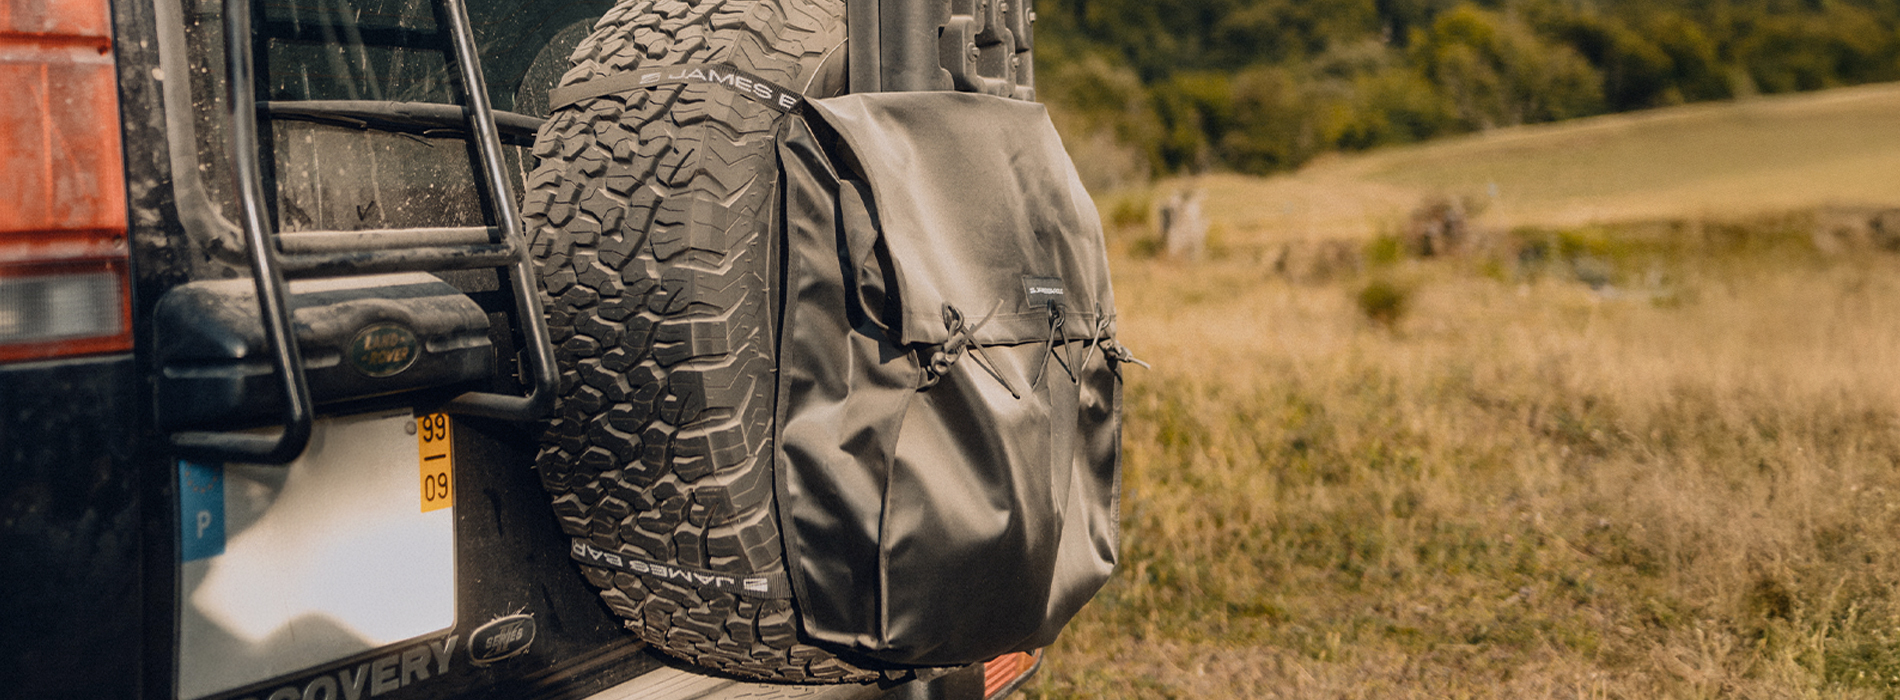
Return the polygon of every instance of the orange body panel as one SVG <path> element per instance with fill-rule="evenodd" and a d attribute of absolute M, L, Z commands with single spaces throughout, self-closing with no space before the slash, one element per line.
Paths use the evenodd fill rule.
<path fill-rule="evenodd" d="M 0 229 L 8 233 L 86 231 L 122 237 L 126 218 L 116 85 L 106 3 L 51 0 L 4 0 L 0 13 L 0 87 L 6 94 L 0 105 Z"/>

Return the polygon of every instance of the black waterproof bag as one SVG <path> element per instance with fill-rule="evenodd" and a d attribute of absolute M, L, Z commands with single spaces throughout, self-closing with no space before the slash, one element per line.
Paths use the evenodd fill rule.
<path fill-rule="evenodd" d="M 1098 216 L 1041 105 L 967 93 L 870 93 L 810 101 L 779 141 L 785 181 L 775 477 L 777 508 L 790 579 L 806 636 L 883 662 L 925 665 L 964 664 L 1046 645 L 1107 580 L 1117 559 L 1122 364 L 1131 358 L 1117 341 L 1113 302 Z"/>

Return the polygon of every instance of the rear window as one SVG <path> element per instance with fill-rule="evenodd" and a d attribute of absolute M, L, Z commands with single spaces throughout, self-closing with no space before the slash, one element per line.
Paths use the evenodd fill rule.
<path fill-rule="evenodd" d="M 452 68 L 434 0 L 268 0 L 258 4 L 257 58 L 270 100 L 377 100 L 456 103 Z M 546 93 L 566 67 L 567 56 L 612 3 L 599 1 L 564 2 L 491 0 L 469 4 L 470 19 L 488 83 L 490 100 L 496 109 L 546 117 Z"/>
<path fill-rule="evenodd" d="M 261 133 L 267 184 L 279 232 L 481 225 L 483 217 L 469 147 L 459 129 L 386 129 L 348 118 L 311 118 L 307 103 L 348 101 L 370 111 L 391 103 L 461 104 L 449 37 L 436 0 L 262 0 L 253 4 L 255 24 L 251 45 L 258 76 L 257 94 L 274 108 Z M 603 1 L 482 0 L 468 7 L 491 104 L 497 111 L 545 118 L 548 92 L 567 68 L 567 57 L 612 3 Z M 190 59 L 198 168 L 213 208 L 234 221 L 238 211 L 230 184 L 222 0 L 176 0 L 182 3 Z M 508 160 L 517 184 L 533 163 L 517 137 Z"/>

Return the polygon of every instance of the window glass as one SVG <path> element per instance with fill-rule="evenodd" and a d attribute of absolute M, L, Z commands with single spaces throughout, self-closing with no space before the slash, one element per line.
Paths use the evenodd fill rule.
<path fill-rule="evenodd" d="M 268 86 L 265 92 L 270 100 L 365 100 L 455 103 L 446 35 L 438 29 L 432 0 L 266 0 L 258 4 L 258 68 Z"/>
<path fill-rule="evenodd" d="M 437 20 L 435 0 L 262 0 L 259 6 L 260 65 L 272 100 L 377 100 L 455 103 L 448 39 Z M 545 0 L 474 0 L 468 4 L 471 25 L 489 85 L 490 101 L 496 109 L 545 116 L 545 92 L 566 68 L 567 56 L 611 3 L 602 1 L 552 2 Z"/>
<path fill-rule="evenodd" d="M 399 133 L 279 118 L 262 123 L 267 191 L 274 194 L 273 211 L 280 232 L 480 225 L 484 223 L 470 149 L 462 135 L 449 133 Z M 449 41 L 433 0 L 257 0 L 253 9 L 256 30 L 252 43 L 259 78 L 258 99 L 279 102 L 330 100 L 456 104 L 460 102 Z M 492 105 L 496 110 L 546 117 L 546 95 L 566 69 L 569 55 L 611 3 L 599 0 L 469 0 L 468 9 Z M 237 211 L 230 175 L 221 0 L 178 0 L 183 5 L 190 58 L 200 175 L 216 209 L 234 221 Z M 505 147 L 511 177 L 517 184 L 533 164 L 524 147 Z"/>

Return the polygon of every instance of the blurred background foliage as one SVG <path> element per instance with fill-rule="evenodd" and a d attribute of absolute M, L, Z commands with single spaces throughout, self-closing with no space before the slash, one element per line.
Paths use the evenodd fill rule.
<path fill-rule="evenodd" d="M 1291 169 L 1327 152 L 1360 150 L 1451 134 L 1678 104 L 1900 79 L 1900 0 L 1269 0 L 1041 0 L 1037 4 L 1038 89 L 1078 157 L 1090 163 L 1089 184 L 1100 191 L 1162 175 L 1216 171 L 1263 173 Z"/>

